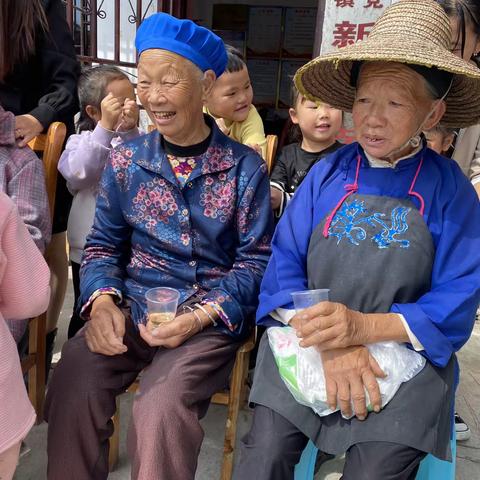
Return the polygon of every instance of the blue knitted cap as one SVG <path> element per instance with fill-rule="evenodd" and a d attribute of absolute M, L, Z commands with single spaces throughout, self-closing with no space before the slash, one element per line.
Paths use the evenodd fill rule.
<path fill-rule="evenodd" d="M 227 56 L 223 40 L 209 30 L 196 24 L 190 20 L 182 20 L 165 13 L 157 13 L 150 16 L 143 21 L 137 31 L 135 45 L 139 54 L 148 49 L 164 49 L 182 56 L 194 63 L 204 72 L 209 69 L 213 70 L 218 78 L 224 71 L 227 64 Z"/>

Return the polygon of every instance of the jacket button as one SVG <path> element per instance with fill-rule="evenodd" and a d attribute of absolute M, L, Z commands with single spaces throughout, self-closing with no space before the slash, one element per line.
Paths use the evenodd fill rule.
<path fill-rule="evenodd" d="M 182 213 L 183 216 L 187 216 L 189 212 L 188 209 L 184 208 L 186 209 L 183 209 L 181 213 Z"/>
<path fill-rule="evenodd" d="M 193 267 L 194 266 L 195 266 L 197 262 L 194 260 L 193 260 L 189 262 L 189 265 Z"/>
<path fill-rule="evenodd" d="M 199 289 L 199 285 L 198 284 L 194 284 L 193 287 L 194 290 L 198 290 Z"/>

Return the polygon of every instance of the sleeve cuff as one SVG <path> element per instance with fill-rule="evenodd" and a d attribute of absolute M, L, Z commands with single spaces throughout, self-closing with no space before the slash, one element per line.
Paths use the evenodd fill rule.
<path fill-rule="evenodd" d="M 409 338 L 410 342 L 412 345 L 415 351 L 423 351 L 424 347 L 410 328 L 405 318 L 402 314 L 397 314 L 401 321 Z"/>
<path fill-rule="evenodd" d="M 471 179 L 471 181 L 472 185 L 476 185 L 476 184 L 480 183 L 480 176 L 477 176 Z"/>
<path fill-rule="evenodd" d="M 288 325 L 291 319 L 295 316 L 296 312 L 295 310 L 280 308 L 278 308 L 269 314 L 275 320 L 285 325 Z"/>
<path fill-rule="evenodd" d="M 113 137 L 117 135 L 115 131 L 108 130 L 101 126 L 98 122 L 91 135 L 91 139 L 97 143 L 105 147 L 110 148 Z"/>
<path fill-rule="evenodd" d="M 93 303 L 99 296 L 104 295 L 110 295 L 116 297 L 115 301 L 118 304 L 122 302 L 123 297 L 121 291 L 113 287 L 104 287 L 94 291 L 87 301 L 81 309 L 80 313 L 80 317 L 86 320 L 90 319 L 89 318 L 90 310 Z"/>

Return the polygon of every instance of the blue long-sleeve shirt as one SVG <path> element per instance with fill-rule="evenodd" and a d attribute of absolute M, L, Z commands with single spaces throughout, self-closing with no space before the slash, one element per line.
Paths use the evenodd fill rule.
<path fill-rule="evenodd" d="M 172 287 L 181 291 L 180 303 L 197 294 L 220 306 L 228 321 L 217 326 L 232 337 L 241 338 L 248 334 L 258 302 L 259 286 L 268 261 L 273 224 L 269 195 L 269 183 L 264 162 L 253 150 L 229 139 L 212 123 L 213 132 L 210 144 L 206 152 L 196 158 L 196 164 L 186 184 L 181 189 L 163 148 L 160 135 L 157 131 L 123 144 L 112 150 L 100 184 L 93 229 L 87 240 L 81 271 L 81 305 L 85 305 L 93 293 L 100 289 L 114 288 L 131 302 L 132 317 L 136 323 L 145 321 L 146 307 L 144 296 L 147 289 L 158 286 Z"/>
<path fill-rule="evenodd" d="M 345 193 L 344 185 L 353 183 L 358 152 L 362 157 L 358 194 L 404 198 L 423 155 L 423 164 L 414 188 L 425 200 L 424 219 L 433 239 L 435 254 L 430 290 L 412 303 L 403 304 L 393 303 L 390 311 L 404 315 L 411 330 L 423 346 L 425 356 L 434 364 L 442 367 L 446 365 L 452 353 L 459 350 L 468 339 L 471 333 L 480 296 L 480 206 L 474 190 L 455 162 L 440 156 L 425 147 L 417 155 L 399 162 L 395 168 L 372 168 L 358 144 L 352 144 L 339 150 L 314 166 L 298 190 L 277 227 L 272 243 L 272 255 L 261 286 L 260 303 L 257 315 L 257 323 L 264 325 L 280 325 L 269 314 L 278 308 L 293 308 L 289 293 L 308 288 L 306 268 L 310 238 L 315 228 L 330 212 Z M 419 207 L 418 198 L 410 197 L 415 204 Z"/>

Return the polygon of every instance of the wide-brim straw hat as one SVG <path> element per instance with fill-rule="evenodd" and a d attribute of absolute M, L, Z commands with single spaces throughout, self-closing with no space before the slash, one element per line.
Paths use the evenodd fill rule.
<path fill-rule="evenodd" d="M 396 62 L 437 68 L 454 74 L 452 85 L 445 99 L 447 107 L 446 112 L 441 121 L 442 125 L 454 128 L 465 127 L 480 123 L 480 70 L 473 65 L 450 53 L 452 33 L 448 17 L 440 6 L 434 0 L 401 0 L 386 9 L 376 23 L 367 39 L 342 48 L 334 52 L 317 57 L 299 69 L 295 75 L 294 82 L 300 93 L 310 100 L 323 102 L 345 111 L 351 111 L 355 95 L 355 88 L 351 84 L 351 71 L 353 62 L 362 61 Z"/>

